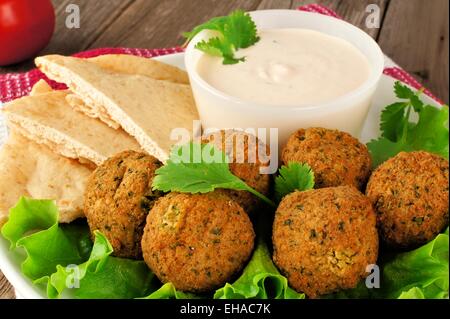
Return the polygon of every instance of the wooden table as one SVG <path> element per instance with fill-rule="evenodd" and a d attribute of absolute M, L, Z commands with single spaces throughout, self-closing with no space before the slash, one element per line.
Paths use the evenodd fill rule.
<path fill-rule="evenodd" d="M 366 31 L 378 42 L 385 53 L 413 75 L 428 88 L 447 103 L 449 98 L 449 33 L 449 0 L 306 0 L 301 1 L 293 0 L 98 0 L 94 1 L 84 0 L 52 0 L 56 11 L 57 21 L 56 30 L 51 42 L 42 54 L 52 53 L 69 54 L 92 48 L 122 46 L 127 47 L 158 48 L 178 45 L 183 42 L 181 32 L 190 30 L 194 26 L 212 17 L 227 14 L 234 9 L 253 10 L 275 8 L 287 9 L 310 3 L 319 3 L 327 6 L 337 12 L 341 17 Z M 65 25 L 67 14 L 65 10 L 70 3 L 79 5 L 81 18 L 80 29 L 68 29 Z M 366 9 L 369 4 L 376 4 L 380 9 L 380 28 L 366 28 L 367 14 Z M 0 271 L 0 298 L 14 298 L 14 291 Z M 19 65 L 0 69 L 0 73 L 23 71 L 33 67 L 32 62 L 28 61 Z"/>

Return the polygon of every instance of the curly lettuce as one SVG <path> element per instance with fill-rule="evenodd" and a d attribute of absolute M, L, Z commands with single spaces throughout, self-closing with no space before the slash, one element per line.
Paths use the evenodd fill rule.
<path fill-rule="evenodd" d="M 377 293 L 377 297 L 386 298 L 392 298 L 420 296 L 429 299 L 433 299 L 448 298 L 449 294 L 449 239 L 448 230 L 444 233 L 438 235 L 435 239 L 420 247 L 412 251 L 398 254 L 392 259 L 383 264 L 382 269 L 382 278 L 380 291 Z"/>
<path fill-rule="evenodd" d="M 255 251 L 251 259 L 245 268 L 242 275 L 232 284 L 227 283 L 224 287 L 215 292 L 214 299 L 248 299 L 252 298 L 263 299 L 271 298 L 278 299 L 304 299 L 306 295 L 297 292 L 290 288 L 286 278 L 281 275 L 273 263 L 267 246 L 263 240 L 259 240 Z"/>
<path fill-rule="evenodd" d="M 54 202 L 49 200 L 36 200 L 23 197 L 14 208 L 10 210 L 9 220 L 2 228 L 1 233 L 11 244 L 11 249 L 23 249 L 25 253 L 25 258 L 21 266 L 22 272 L 36 284 L 45 285 L 48 298 L 58 298 L 65 292 L 71 292 L 75 298 L 134 298 L 144 296 L 157 288 L 159 284 L 155 282 L 154 277 L 143 261 L 118 258 L 110 256 L 113 250 L 110 244 L 104 235 L 98 232 L 95 233 L 95 241 L 92 245 L 87 225 L 75 223 L 67 225 L 58 224 L 58 211 Z"/>

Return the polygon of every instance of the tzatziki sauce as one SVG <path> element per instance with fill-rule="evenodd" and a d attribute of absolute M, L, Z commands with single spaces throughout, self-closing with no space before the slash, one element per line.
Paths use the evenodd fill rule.
<path fill-rule="evenodd" d="M 235 53 L 235 57 L 245 57 L 245 62 L 240 62 L 236 64 L 224 65 L 221 58 L 205 54 L 199 60 L 197 66 L 198 73 L 205 81 L 218 90 L 231 96 L 245 100 L 263 104 L 286 106 L 309 106 L 327 102 L 342 96 L 357 89 L 369 78 L 371 70 L 368 60 L 355 46 L 345 40 L 316 31 L 307 29 L 292 29 L 266 29 L 259 32 L 260 39 L 255 45 L 239 50 Z"/>

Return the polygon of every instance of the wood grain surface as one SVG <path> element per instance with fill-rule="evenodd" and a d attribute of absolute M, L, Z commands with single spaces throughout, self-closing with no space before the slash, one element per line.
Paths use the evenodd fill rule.
<path fill-rule="evenodd" d="M 384 52 L 413 75 L 439 97 L 447 103 L 449 99 L 449 27 L 449 0 L 290 0 L 95 0 L 53 0 L 57 18 L 55 33 L 49 45 L 41 53 L 70 54 L 91 48 L 120 46 L 127 47 L 157 48 L 179 45 L 183 42 L 182 32 L 190 30 L 194 26 L 212 17 L 227 14 L 234 9 L 241 8 L 245 10 L 276 9 L 288 9 L 311 3 L 317 3 L 326 5 L 347 21 L 361 28 L 373 37 L 380 45 Z M 80 29 L 69 29 L 64 25 L 67 16 L 66 9 L 68 4 L 76 4 L 80 6 L 81 18 Z M 367 29 L 365 21 L 368 15 L 366 9 L 369 4 L 377 4 L 380 9 L 380 28 Z M 14 298 L 14 291 L 0 271 L 0 298 Z M 24 71 L 33 67 L 32 61 L 27 61 L 18 65 L 7 67 L 0 67 L 0 73 Z"/>

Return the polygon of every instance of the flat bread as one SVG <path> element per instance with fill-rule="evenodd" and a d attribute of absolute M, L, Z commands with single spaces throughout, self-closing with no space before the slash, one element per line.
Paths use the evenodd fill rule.
<path fill-rule="evenodd" d="M 65 158 L 54 153 L 46 147 L 37 144 L 27 139 L 12 129 L 7 141 L 0 150 L 0 228 L 6 221 L 9 213 L 9 209 L 15 205 L 21 196 L 43 199 L 54 199 L 59 209 L 59 222 L 68 223 L 80 217 L 84 217 L 83 208 L 83 198 L 86 182 L 93 170 L 76 161 Z"/>
<path fill-rule="evenodd" d="M 187 72 L 179 68 L 153 59 L 147 58 L 124 54 L 109 54 L 87 59 L 86 60 L 112 72 L 133 75 L 143 75 L 155 79 L 168 81 L 183 84 L 189 84 L 189 80 Z"/>
<path fill-rule="evenodd" d="M 147 76 L 154 79 L 169 81 L 174 83 L 189 84 L 189 79 L 186 72 L 174 66 L 151 59 L 123 54 L 111 54 L 85 59 L 109 72 L 133 75 L 140 75 Z M 121 127 L 120 124 L 112 119 L 104 107 L 88 97 L 84 97 L 84 101 L 75 94 L 67 94 L 67 102 L 76 110 L 80 111 L 91 117 L 99 119 L 111 127 L 116 129 Z"/>
<path fill-rule="evenodd" d="M 76 94 L 70 93 L 66 96 L 67 103 L 75 110 L 83 113 L 88 116 L 92 118 L 98 119 L 113 129 L 117 129 L 121 128 L 121 125 L 112 119 L 107 112 L 102 106 L 97 104 L 93 101 L 87 98 L 84 100 L 79 97 Z"/>
<path fill-rule="evenodd" d="M 95 106 L 101 105 L 115 123 L 119 123 L 124 130 L 136 138 L 143 149 L 163 162 L 167 160 L 171 147 L 174 142 L 171 138 L 172 129 L 181 128 L 187 130 L 192 135 L 193 121 L 199 118 L 194 102 L 191 89 L 189 85 L 153 79 L 146 76 L 111 73 L 100 67 L 83 59 L 53 55 L 36 58 L 36 64 L 49 78 L 65 84 L 80 98 L 90 106 L 90 101 L 95 101 Z"/>
<path fill-rule="evenodd" d="M 100 121 L 86 116 L 74 110 L 67 104 L 66 97 L 69 91 L 53 91 L 32 96 L 24 97 L 5 104 L 3 110 L 6 115 L 9 126 L 13 127 L 23 135 L 37 143 L 44 144 L 49 147 L 55 152 L 66 157 L 79 160 L 84 163 L 93 163 L 98 166 L 109 157 L 123 150 L 134 150 L 138 151 L 141 149 L 137 141 L 121 129 L 116 130 L 109 127 Z"/>
<path fill-rule="evenodd" d="M 30 95 L 36 95 L 51 92 L 52 90 L 51 86 L 44 80 L 42 79 L 40 80 L 34 84 L 30 93 Z"/>

